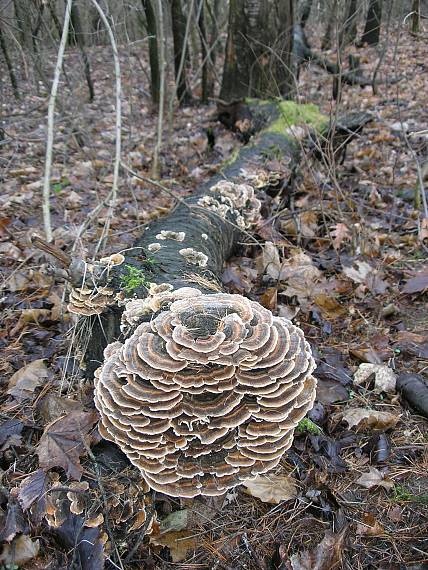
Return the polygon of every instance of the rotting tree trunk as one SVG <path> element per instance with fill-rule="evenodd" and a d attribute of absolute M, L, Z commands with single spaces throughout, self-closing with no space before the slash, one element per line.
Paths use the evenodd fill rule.
<path fill-rule="evenodd" d="M 188 105 L 192 100 L 192 95 L 188 84 L 187 73 L 189 65 L 189 60 L 186 33 L 186 19 L 183 13 L 181 0 L 171 0 L 171 9 L 172 27 L 174 50 L 174 63 L 177 97 L 180 105 Z"/>
<path fill-rule="evenodd" d="M 380 32 L 382 15 L 382 0 L 370 0 L 367 15 L 365 27 L 361 40 L 361 44 L 377 45 L 379 41 Z"/>
<path fill-rule="evenodd" d="M 237 211 L 220 214 L 210 208 L 212 200 L 222 196 L 216 185 L 220 182 L 251 185 L 251 174 L 266 173 L 266 156 L 272 154 L 273 147 L 289 163 L 282 175 L 284 179 L 284 187 L 291 183 L 300 158 L 300 145 L 284 132 L 301 112 L 303 117 L 306 106 L 301 107 L 288 101 L 284 105 L 294 105 L 290 121 L 284 116 L 288 109 L 280 103 L 265 102 L 252 106 L 253 116 L 258 114 L 258 125 L 265 125 L 252 143 L 243 147 L 234 161 L 224 167 L 222 171 L 200 187 L 197 192 L 179 201 L 170 214 L 150 224 L 142 236 L 126 254 L 125 262 L 112 269 L 108 282 L 101 282 L 99 286 L 108 286 L 123 294 L 130 277 L 134 272 L 144 277 L 144 281 L 134 284 L 131 292 L 126 292 L 126 298 L 146 298 L 148 283 L 171 284 L 175 290 L 184 287 L 196 287 L 204 293 L 210 293 L 221 290 L 220 278 L 225 260 L 231 256 L 239 241 L 258 230 L 250 224 L 243 233 Z M 87 345 L 85 359 L 87 376 L 91 377 L 103 360 L 103 349 L 110 343 L 121 338 L 120 323 L 123 306 L 112 303 L 102 313 L 81 320 L 81 331 Z M 190 249 L 206 257 L 206 265 L 190 264 L 179 250 Z M 161 231 L 185 233 L 184 239 L 178 241 L 160 238 Z M 327 132 L 328 120 L 320 114 L 314 124 L 318 124 L 319 132 Z M 355 130 L 362 126 L 357 120 Z"/>
<path fill-rule="evenodd" d="M 262 98 L 280 97 L 288 98 L 293 90 L 294 83 L 291 68 L 293 37 L 293 0 L 230 0 L 229 21 L 223 77 L 220 99 L 228 103 L 248 96 Z"/>

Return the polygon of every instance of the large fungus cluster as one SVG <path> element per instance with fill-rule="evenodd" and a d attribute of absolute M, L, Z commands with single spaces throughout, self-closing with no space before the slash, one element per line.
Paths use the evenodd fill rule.
<path fill-rule="evenodd" d="M 209 188 L 214 195 L 204 195 L 198 201 L 198 205 L 215 213 L 226 220 L 229 215 L 234 218 L 237 226 L 242 229 L 247 229 L 257 222 L 260 216 L 260 211 L 261 203 L 255 196 L 254 188 L 246 184 L 239 184 L 223 180 Z"/>
<path fill-rule="evenodd" d="M 204 295 L 199 290 L 186 288 L 186 295 L 181 299 L 179 294 L 150 321 L 139 324 L 124 344 L 116 342 L 106 347 L 104 364 L 96 371 L 95 402 L 101 416 L 100 431 L 105 438 L 116 443 L 141 472 L 143 477 L 152 488 L 173 496 L 219 495 L 246 479 L 273 469 L 292 442 L 294 428 L 313 405 L 316 382 L 312 375 L 314 364 L 309 345 L 305 340 L 302 331 L 286 319 L 274 316 L 259 304 L 239 295 L 219 294 Z"/>

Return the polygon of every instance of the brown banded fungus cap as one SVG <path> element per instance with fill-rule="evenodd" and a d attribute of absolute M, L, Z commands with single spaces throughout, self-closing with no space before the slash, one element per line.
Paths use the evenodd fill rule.
<path fill-rule="evenodd" d="M 100 430 L 103 437 L 116 443 L 141 472 L 144 479 L 153 489 L 174 496 L 220 495 L 244 480 L 275 468 L 292 442 L 294 428 L 312 406 L 315 396 L 316 381 L 311 374 L 315 367 L 310 348 L 301 330 L 284 318 L 274 316 L 259 304 L 241 296 L 223 293 L 206 295 L 195 289 L 194 296 L 175 300 L 148 323 L 141 323 L 123 345 L 118 342 L 106 347 L 104 364 L 96 371 L 95 402 L 101 416 Z"/>
<path fill-rule="evenodd" d="M 92 289 L 85 287 L 73 288 L 70 294 L 69 303 L 67 307 L 70 312 L 84 316 L 88 316 L 100 314 L 105 310 L 107 306 L 114 304 L 116 301 L 115 291 L 113 289 L 106 287 L 100 287 L 96 289 Z"/>

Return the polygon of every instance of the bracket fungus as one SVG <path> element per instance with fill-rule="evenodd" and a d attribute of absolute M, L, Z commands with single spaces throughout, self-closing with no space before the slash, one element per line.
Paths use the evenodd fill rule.
<path fill-rule="evenodd" d="M 220 495 L 244 480 L 274 469 L 292 442 L 294 428 L 312 406 L 315 398 L 316 381 L 312 375 L 315 366 L 309 345 L 300 329 L 284 318 L 274 316 L 259 304 L 239 295 L 221 293 L 205 295 L 197 289 L 186 288 L 186 294 L 180 297 L 180 289 L 171 294 L 171 302 L 163 305 L 150 322 L 140 322 L 132 334 L 124 343 L 114 342 L 105 349 L 105 361 L 95 374 L 95 403 L 101 417 L 100 430 L 103 437 L 116 443 L 141 472 L 144 479 L 153 489 L 174 496 Z"/>
<path fill-rule="evenodd" d="M 184 248 L 179 250 L 179 254 L 190 264 L 195 265 L 202 267 L 206 267 L 208 260 L 208 256 L 203 253 L 204 252 L 197 251 L 192 248 Z"/>
<path fill-rule="evenodd" d="M 99 287 L 95 289 L 91 289 L 87 287 L 81 287 L 79 288 L 73 288 L 70 293 L 69 303 L 67 307 L 70 312 L 83 316 L 88 316 L 100 314 L 110 305 L 115 304 L 116 300 L 116 295 L 114 290 L 108 287 Z"/>

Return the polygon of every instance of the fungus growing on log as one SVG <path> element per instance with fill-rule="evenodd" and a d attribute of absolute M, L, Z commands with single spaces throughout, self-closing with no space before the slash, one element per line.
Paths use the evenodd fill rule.
<path fill-rule="evenodd" d="M 115 303 L 116 299 L 115 291 L 111 288 L 107 287 L 100 287 L 96 289 L 92 289 L 85 287 L 71 289 L 70 297 L 68 306 L 68 310 L 73 313 L 84 316 L 98 315 L 102 313 L 106 307 Z"/>
<path fill-rule="evenodd" d="M 314 364 L 310 348 L 301 330 L 284 318 L 275 317 L 258 303 L 237 295 L 223 293 L 204 295 L 197 289 L 189 289 L 182 299 L 178 288 L 168 310 L 161 311 L 149 322 L 142 322 L 124 343 L 115 342 L 106 347 L 104 364 L 95 373 L 95 403 L 101 417 L 100 431 L 103 437 L 116 443 L 140 471 L 146 482 L 154 489 L 173 496 L 220 495 L 244 480 L 274 468 L 292 443 L 294 428 L 314 403 L 316 382 L 312 375 Z"/>
<path fill-rule="evenodd" d="M 260 220 L 260 200 L 263 184 L 273 184 L 282 193 L 291 185 L 300 157 L 299 146 L 285 134 L 279 104 L 263 102 L 257 109 L 267 119 L 258 123 L 266 127 L 251 144 L 244 146 L 233 160 L 195 192 L 181 199 L 168 215 L 150 223 L 133 247 L 126 249 L 126 262 L 112 269 L 108 281 L 117 292 L 118 303 L 90 318 L 90 326 L 82 319 L 86 336 L 85 375 L 91 379 L 97 369 L 95 396 L 101 419 L 101 434 L 120 447 L 140 470 L 145 481 L 153 488 L 176 496 L 218 495 L 248 478 L 275 468 L 292 441 L 294 427 L 310 408 L 315 397 L 314 363 L 303 333 L 288 320 L 274 316 L 258 304 L 240 296 L 220 293 L 224 263 L 234 252 L 244 233 L 248 236 Z M 281 178 L 271 172 L 265 158 L 273 153 L 281 153 Z M 131 269 L 145 278 L 128 292 L 122 287 Z M 181 249 L 204 255 L 207 263 L 193 265 L 180 254 Z M 148 262 L 148 247 L 154 243 L 162 243 L 155 262 Z"/>

